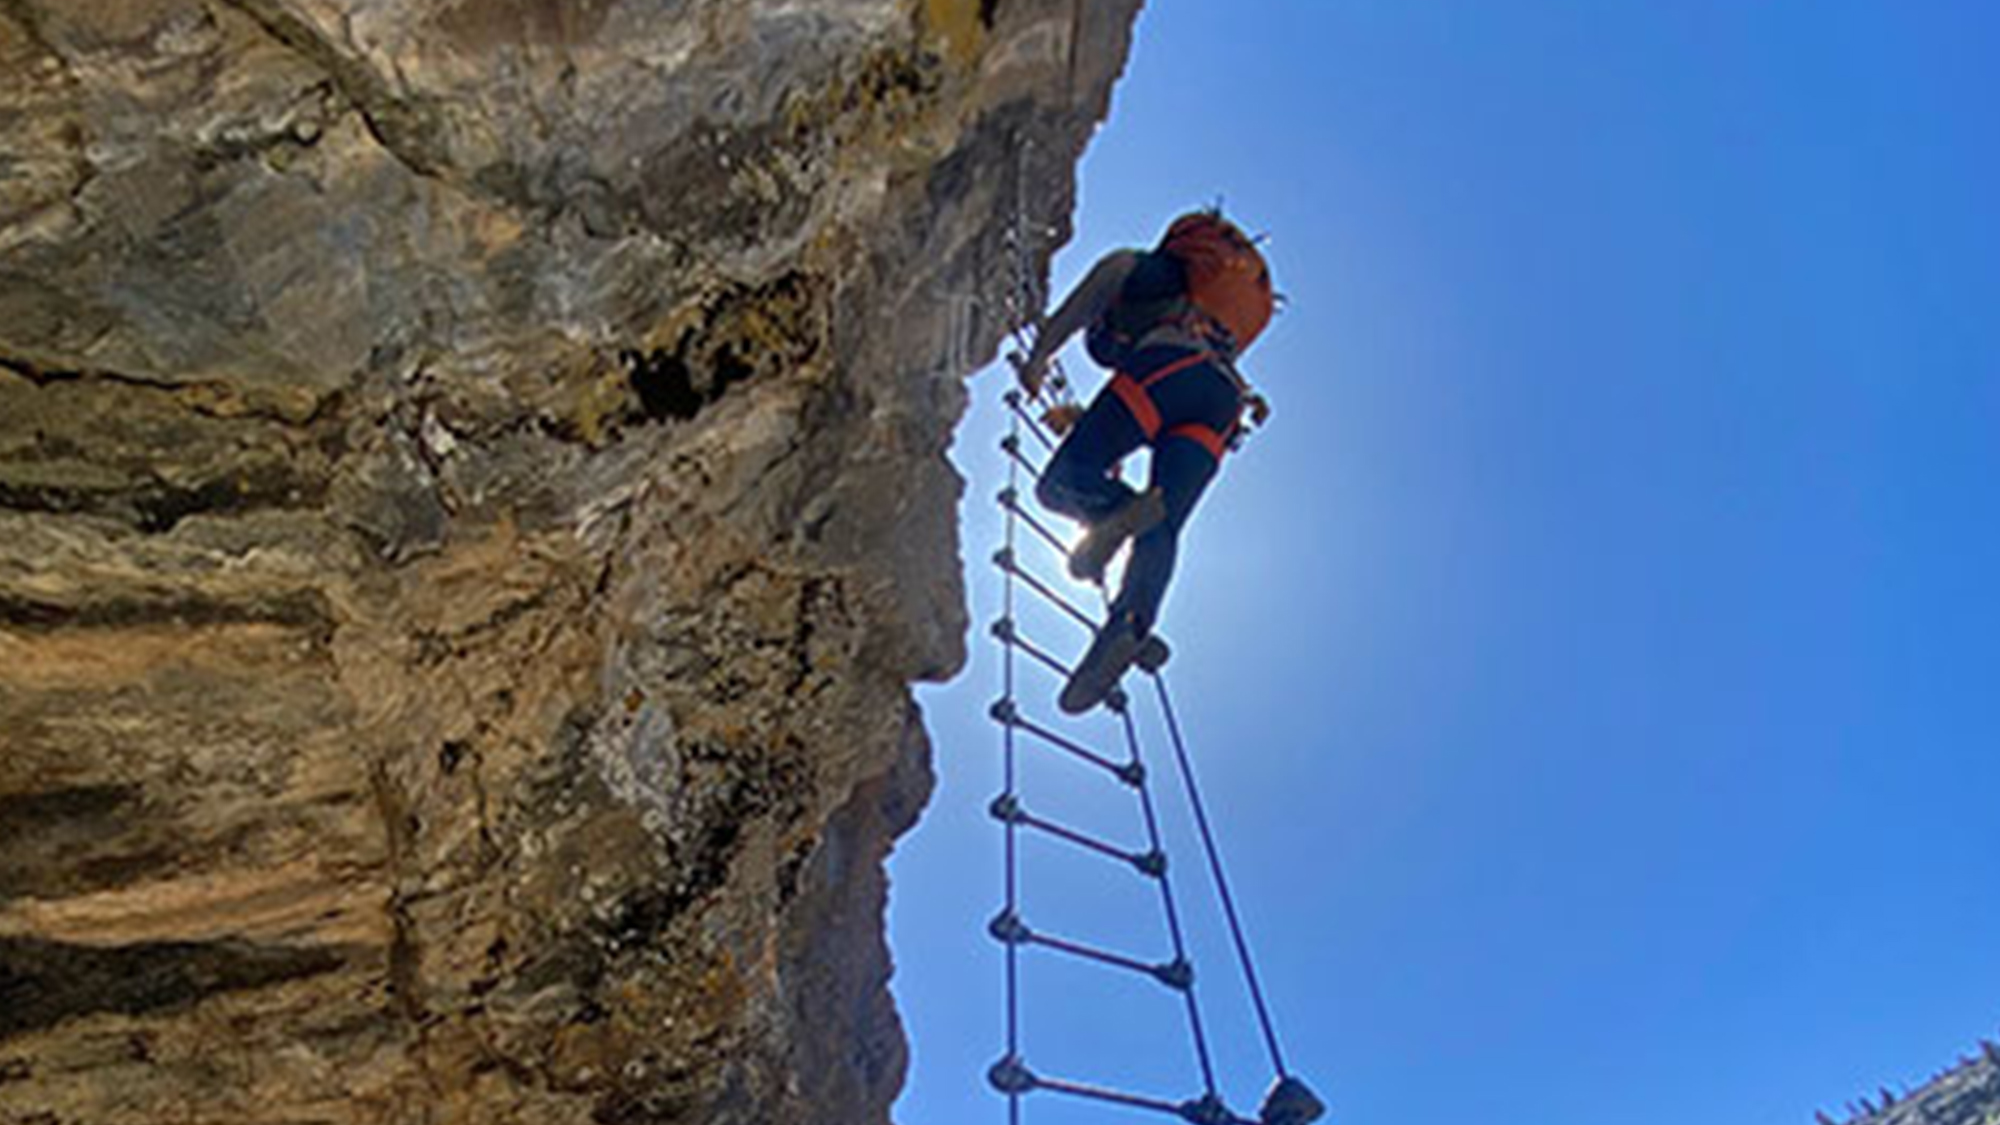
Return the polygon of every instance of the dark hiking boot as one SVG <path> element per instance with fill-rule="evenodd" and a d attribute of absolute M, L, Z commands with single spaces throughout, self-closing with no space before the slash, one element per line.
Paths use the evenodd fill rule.
<path fill-rule="evenodd" d="M 1259 1125 L 1308 1125 L 1324 1115 L 1325 1107 L 1318 1097 L 1298 1078 L 1287 1076 L 1279 1080 L 1267 1094 L 1259 1115 Z"/>
<path fill-rule="evenodd" d="M 1073 715 L 1083 714 L 1104 701 L 1139 654 L 1145 639 L 1130 616 L 1120 616 L 1107 623 L 1098 633 L 1091 646 L 1070 677 L 1058 699 L 1059 706 L 1065 713 Z"/>
<path fill-rule="evenodd" d="M 1149 489 L 1103 519 L 1091 525 L 1070 556 L 1068 571 L 1075 579 L 1096 584 L 1101 583 L 1111 560 L 1126 541 L 1150 530 L 1165 519 L 1166 513 L 1163 496 L 1158 489 Z"/>

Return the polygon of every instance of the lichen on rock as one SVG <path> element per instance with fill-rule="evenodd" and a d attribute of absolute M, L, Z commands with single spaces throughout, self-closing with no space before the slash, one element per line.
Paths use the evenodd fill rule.
<path fill-rule="evenodd" d="M 882 937 L 883 857 L 927 799 L 929 753 L 908 684 L 953 673 L 963 659 L 965 616 L 954 535 L 960 484 L 944 455 L 970 370 L 994 352 L 1022 272 L 1038 280 L 1067 229 L 1075 164 L 1122 65 L 1138 0 L 0 0 L 0 1122 L 885 1122 L 905 1064 Z"/>

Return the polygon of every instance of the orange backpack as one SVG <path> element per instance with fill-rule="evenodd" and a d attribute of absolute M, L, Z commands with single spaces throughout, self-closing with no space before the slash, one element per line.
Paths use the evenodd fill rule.
<path fill-rule="evenodd" d="M 1188 300 L 1196 312 L 1225 333 L 1232 355 L 1245 351 L 1269 323 L 1276 306 L 1268 264 L 1251 239 L 1235 225 L 1215 211 L 1196 211 L 1173 221 L 1158 248 L 1181 262 L 1186 271 Z"/>

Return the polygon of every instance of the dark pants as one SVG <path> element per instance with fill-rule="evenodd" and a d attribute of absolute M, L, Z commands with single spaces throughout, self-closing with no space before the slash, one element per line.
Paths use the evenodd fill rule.
<path fill-rule="evenodd" d="M 1180 533 L 1219 466 L 1219 454 L 1183 429 L 1204 426 L 1209 433 L 1225 439 L 1236 426 L 1243 402 L 1236 382 L 1211 362 L 1198 362 L 1147 383 L 1150 376 L 1191 355 L 1182 349 L 1152 349 L 1136 356 L 1129 372 L 1152 407 L 1152 416 L 1142 418 L 1110 385 L 1101 391 L 1052 456 L 1036 492 L 1044 507 L 1087 523 L 1099 521 L 1135 498 L 1136 492 L 1116 475 L 1119 463 L 1144 444 L 1151 447 L 1151 486 L 1162 491 L 1166 519 L 1136 540 L 1120 591 L 1112 604 L 1112 616 L 1130 613 L 1143 634 L 1153 627 L 1174 568 Z"/>

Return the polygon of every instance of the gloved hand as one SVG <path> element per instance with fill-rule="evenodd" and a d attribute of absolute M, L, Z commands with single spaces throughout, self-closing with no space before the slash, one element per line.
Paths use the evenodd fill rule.
<path fill-rule="evenodd" d="M 1043 422 L 1059 437 L 1067 434 L 1074 426 L 1084 412 L 1082 404 L 1070 403 L 1050 407 L 1042 416 Z"/>
<path fill-rule="evenodd" d="M 1250 415 L 1253 425 L 1260 427 L 1265 424 L 1271 413 L 1271 408 L 1267 399 L 1259 393 L 1251 392 L 1245 396 L 1245 403 Z"/>
<path fill-rule="evenodd" d="M 1007 358 L 1015 370 L 1017 381 L 1026 392 L 1030 400 L 1039 398 L 1046 375 L 1047 367 L 1047 360 L 1031 363 L 1029 358 L 1018 352 L 1010 352 Z"/>

